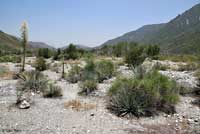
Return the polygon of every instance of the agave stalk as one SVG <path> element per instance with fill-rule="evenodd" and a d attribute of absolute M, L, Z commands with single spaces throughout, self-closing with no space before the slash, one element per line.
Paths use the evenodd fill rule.
<path fill-rule="evenodd" d="M 22 38 L 22 42 L 23 50 L 22 63 L 22 67 L 21 71 L 24 72 L 25 70 L 25 62 L 26 52 L 26 48 L 28 44 L 28 32 L 27 23 L 24 21 L 22 24 L 21 28 L 22 36 L 21 34 Z"/>
<path fill-rule="evenodd" d="M 65 71 L 64 67 L 65 65 L 64 60 L 64 56 L 63 54 L 62 61 L 62 77 L 64 80 L 65 76 Z"/>

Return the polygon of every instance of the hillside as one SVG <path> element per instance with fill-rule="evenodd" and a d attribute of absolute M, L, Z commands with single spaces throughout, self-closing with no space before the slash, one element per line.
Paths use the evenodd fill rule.
<path fill-rule="evenodd" d="M 35 49 L 40 48 L 44 48 L 55 49 L 55 48 L 43 42 L 36 42 L 30 41 L 29 44 L 31 48 L 37 48 Z"/>
<path fill-rule="evenodd" d="M 19 50 L 20 46 L 20 42 L 19 39 L 11 35 L 7 34 L 2 31 L 0 31 L 0 50 L 3 52 L 13 52 L 17 50 Z"/>
<path fill-rule="evenodd" d="M 125 42 L 123 41 L 130 42 L 132 41 L 144 44 L 155 44 L 160 45 L 162 51 L 166 53 L 196 53 L 200 51 L 200 44 L 199 46 L 200 38 L 200 4 L 198 4 L 182 14 L 177 16 L 177 17 L 165 24 L 161 24 L 147 25 L 142 27 L 135 31 L 130 32 L 123 35 L 114 39 L 108 41 L 103 44 L 104 45 L 113 45 L 118 43 L 119 42 Z"/>
<path fill-rule="evenodd" d="M 8 34 L 2 31 L 0 31 L 0 48 L 1 52 L 10 53 L 15 53 L 19 52 L 21 48 L 20 45 L 21 45 L 20 43 L 20 39 L 14 36 Z M 31 49 L 44 48 L 55 49 L 55 48 L 45 43 L 41 42 L 36 42 L 30 41 L 29 44 L 28 48 Z"/>

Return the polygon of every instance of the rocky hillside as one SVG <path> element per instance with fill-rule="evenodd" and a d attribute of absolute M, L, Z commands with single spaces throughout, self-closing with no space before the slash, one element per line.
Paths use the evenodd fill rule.
<path fill-rule="evenodd" d="M 123 35 L 117 38 L 108 41 L 103 44 L 104 45 L 113 45 L 119 42 L 125 42 L 123 41 L 132 42 L 130 41 L 138 42 L 144 44 L 156 44 L 161 46 L 163 52 L 170 53 L 196 53 L 200 51 L 199 43 L 200 41 L 200 4 L 198 4 L 182 14 L 177 16 L 177 17 L 165 24 L 161 24 L 147 25 L 135 31 L 130 32 Z"/>

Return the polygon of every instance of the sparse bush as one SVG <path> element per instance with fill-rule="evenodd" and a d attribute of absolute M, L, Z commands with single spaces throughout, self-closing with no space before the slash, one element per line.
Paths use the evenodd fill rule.
<path fill-rule="evenodd" d="M 170 80 L 166 77 L 160 74 L 156 71 L 152 71 L 154 72 L 147 73 L 142 79 L 134 78 L 136 79 L 127 79 L 125 78 L 121 79 L 117 79 L 113 84 L 108 93 L 109 97 L 110 95 L 110 100 L 108 100 L 108 103 L 107 108 L 113 113 L 119 116 L 124 116 L 128 115 L 133 116 L 133 115 L 138 117 L 143 116 L 151 116 L 155 114 L 157 110 L 159 110 L 167 113 L 171 113 L 175 112 L 174 109 L 174 104 L 178 103 L 179 98 L 178 93 L 179 95 L 179 90 L 175 82 Z"/>
<path fill-rule="evenodd" d="M 111 78 L 114 74 L 114 64 L 110 61 L 103 60 L 98 62 L 95 64 L 95 69 L 98 77 L 98 81 L 101 82 L 104 80 Z"/>
<path fill-rule="evenodd" d="M 92 92 L 97 89 L 97 85 L 96 81 L 92 80 L 87 80 L 83 82 L 82 82 L 80 86 L 81 90 L 79 93 L 81 95 L 87 95 L 91 93 Z"/>
<path fill-rule="evenodd" d="M 72 68 L 67 75 L 66 79 L 70 82 L 72 83 L 76 83 L 81 80 L 81 78 L 82 68 L 77 65 L 73 65 L 75 66 L 72 66 Z"/>
<path fill-rule="evenodd" d="M 62 96 L 62 89 L 58 86 L 55 85 L 51 83 L 52 84 L 49 84 L 48 88 L 46 88 L 43 92 L 43 96 L 47 98 L 51 98 L 60 97 Z"/>
<path fill-rule="evenodd" d="M 41 71 L 43 71 L 47 69 L 47 67 L 45 59 L 42 57 L 38 57 L 36 60 L 36 70 Z"/>

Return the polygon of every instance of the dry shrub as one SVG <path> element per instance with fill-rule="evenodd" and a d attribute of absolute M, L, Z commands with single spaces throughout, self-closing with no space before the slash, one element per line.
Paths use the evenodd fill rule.
<path fill-rule="evenodd" d="M 97 106 L 95 104 L 83 103 L 80 102 L 80 100 L 70 100 L 72 101 L 68 101 L 64 103 L 64 107 L 66 108 L 70 108 L 77 111 L 82 111 L 83 110 L 84 111 L 93 109 Z"/>

